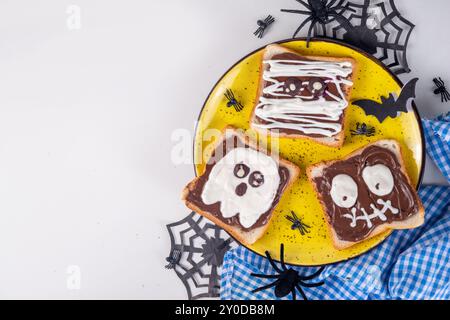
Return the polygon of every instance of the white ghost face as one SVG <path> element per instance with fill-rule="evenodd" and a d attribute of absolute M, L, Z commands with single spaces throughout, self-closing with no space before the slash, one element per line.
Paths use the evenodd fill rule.
<path fill-rule="evenodd" d="M 238 214 L 240 223 L 243 227 L 248 228 L 255 224 L 259 217 L 270 209 L 275 198 L 280 182 L 280 178 L 278 170 L 278 166 L 274 159 L 264 154 L 253 149 L 245 148 L 236 148 L 229 152 L 213 166 L 208 179 L 204 186 L 202 194 L 202 200 L 207 206 L 215 203 L 220 202 L 220 209 L 221 213 L 224 218 L 230 218 Z"/>

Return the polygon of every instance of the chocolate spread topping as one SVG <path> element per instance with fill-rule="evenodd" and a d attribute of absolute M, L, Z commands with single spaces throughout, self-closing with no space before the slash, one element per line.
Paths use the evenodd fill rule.
<path fill-rule="evenodd" d="M 315 101 L 321 96 L 327 101 L 336 101 L 331 97 L 322 93 L 326 90 L 335 96 L 339 96 L 338 90 L 335 84 L 331 82 L 327 84 L 324 82 L 325 78 L 309 77 L 277 77 L 276 79 L 281 82 L 285 82 L 285 92 L 290 95 L 293 96 L 297 95 L 300 91 L 300 84 L 306 82 L 310 84 L 304 88 L 303 95 L 307 96 L 311 95 L 315 97 Z M 297 61 L 301 60 L 307 61 L 311 60 L 292 53 L 281 53 L 273 56 L 271 59 L 276 60 L 293 60 Z M 279 128 L 279 133 L 298 134 L 297 130 L 283 128 Z M 323 120 L 321 121 L 325 123 L 337 123 L 342 124 L 344 115 L 343 113 L 337 121 Z M 274 99 L 280 99 L 284 97 L 274 96 L 268 94 L 262 94 L 263 97 Z M 318 138 L 316 137 L 324 137 L 319 134 L 309 134 L 303 133 L 303 135 Z M 313 84 L 317 82 L 323 85 L 320 89 L 314 89 Z M 258 121 L 264 124 L 269 122 L 257 117 Z M 266 81 L 264 84 L 264 89 L 272 84 Z M 277 119 L 279 121 L 288 123 L 293 121 Z M 320 114 L 312 114 L 309 116 L 320 116 Z M 345 85 L 342 85 L 342 89 L 344 90 Z M 350 76 L 347 78 L 351 78 L 351 74 Z M 295 122 L 300 124 L 301 122 Z"/>
<path fill-rule="evenodd" d="M 267 224 L 271 217 L 272 212 L 274 208 L 278 203 L 287 185 L 289 178 L 289 171 L 287 167 L 279 166 L 280 183 L 270 209 L 261 215 L 255 224 L 248 228 L 243 227 L 239 220 L 239 214 L 236 215 L 230 218 L 224 218 L 220 211 L 220 202 L 209 205 L 204 204 L 201 197 L 205 183 L 207 182 L 213 166 L 231 150 L 237 147 L 244 147 L 249 148 L 251 147 L 237 140 L 237 136 L 233 138 L 229 138 L 219 145 L 217 149 L 214 151 L 210 160 L 206 166 L 205 173 L 199 177 L 198 183 L 196 184 L 195 189 L 190 191 L 186 199 L 190 202 L 194 204 L 199 208 L 210 213 L 228 225 L 238 226 L 245 231 L 249 231 Z M 264 182 L 264 176 L 255 171 L 249 179 L 253 187 L 257 187 Z M 241 167 L 239 164 L 235 167 L 234 173 L 247 176 L 250 170 L 244 163 Z M 238 185 L 235 192 L 240 196 L 240 193 L 245 194 L 246 190 L 242 186 Z"/>
<path fill-rule="evenodd" d="M 327 217 L 331 225 L 335 231 L 339 239 L 352 242 L 357 242 L 366 238 L 371 231 L 381 224 L 397 221 L 402 221 L 414 215 L 418 210 L 419 205 L 415 191 L 408 182 L 407 177 L 403 174 L 401 166 L 396 156 L 388 149 L 377 146 L 370 146 L 363 151 L 362 154 L 352 157 L 344 161 L 340 161 L 333 164 L 323 171 L 322 176 L 318 177 L 313 180 L 316 186 L 326 210 Z M 351 220 L 343 216 L 350 213 L 351 208 L 343 208 L 338 206 L 334 203 L 330 194 L 333 178 L 340 174 L 346 174 L 353 178 L 357 185 L 358 189 L 358 197 L 354 206 L 357 210 L 357 215 L 361 215 L 361 209 L 363 209 L 368 213 L 374 212 L 370 205 L 374 205 L 380 210 L 383 206 L 376 202 L 380 199 L 387 201 L 391 201 L 392 206 L 396 208 L 399 212 L 395 214 L 388 210 L 385 213 L 387 220 L 382 222 L 379 218 L 373 219 L 371 228 L 365 220 L 358 220 L 355 227 L 350 227 Z M 392 191 L 385 196 L 378 196 L 370 192 L 362 177 L 362 171 L 367 166 L 373 166 L 378 164 L 382 164 L 389 168 L 394 178 L 394 187 Z"/>

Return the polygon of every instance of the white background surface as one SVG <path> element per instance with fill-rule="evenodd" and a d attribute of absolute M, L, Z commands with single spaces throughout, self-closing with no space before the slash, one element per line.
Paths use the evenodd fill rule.
<path fill-rule="evenodd" d="M 0 298 L 116 298 L 135 299 L 186 298 L 185 289 L 173 272 L 164 269 L 170 241 L 164 224 L 178 220 L 189 212 L 179 200 L 181 188 L 193 177 L 192 165 L 176 166 L 170 162 L 171 134 L 177 128 L 193 129 L 202 103 L 218 78 L 236 61 L 249 52 L 272 41 L 289 38 L 301 21 L 299 16 L 279 12 L 279 8 L 300 8 L 294 0 L 235 0 L 225 1 L 197 0 L 139 1 L 76 0 L 4 1 L 0 2 Z M 409 62 L 414 72 L 401 78 L 421 77 L 416 102 L 423 116 L 431 117 L 450 109 L 432 94 L 432 77 L 440 74 L 450 84 L 449 42 L 446 35 L 450 27 L 450 2 L 445 0 L 396 0 L 405 17 L 416 23 L 409 46 Z M 263 39 L 254 38 L 255 22 L 270 13 L 278 19 Z M 71 3 L 81 7 L 81 30 L 68 30 L 66 9 Z M 72 291 L 67 286 L 67 268 L 72 265 L 79 266 L 81 273 L 81 289 Z M 445 183 L 443 179 L 429 160 L 424 183 Z"/>

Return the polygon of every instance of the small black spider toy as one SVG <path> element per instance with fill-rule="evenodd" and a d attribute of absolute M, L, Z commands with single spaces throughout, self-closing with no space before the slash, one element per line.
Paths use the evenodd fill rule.
<path fill-rule="evenodd" d="M 433 81 L 437 88 L 434 90 L 434 94 L 440 94 L 441 96 L 441 102 L 446 102 L 450 100 L 450 94 L 446 89 L 444 81 L 439 77 L 440 78 L 434 78 Z"/>
<path fill-rule="evenodd" d="M 300 232 L 302 236 L 311 231 L 307 230 L 311 227 L 310 226 L 302 222 L 300 218 L 296 215 L 294 211 L 291 211 L 291 217 L 290 215 L 286 215 L 285 218 L 291 222 L 292 222 L 291 229 L 293 230 L 298 229 Z"/>
<path fill-rule="evenodd" d="M 340 0 L 339 2 L 336 0 L 307 0 L 307 2 L 303 0 L 295 0 L 304 6 L 308 11 L 302 10 L 281 9 L 282 13 L 283 12 L 293 13 L 310 16 L 305 20 L 303 21 L 294 33 L 293 38 L 295 38 L 298 33 L 306 24 L 310 22 L 310 25 L 307 36 L 307 47 L 309 47 L 309 44 L 313 30 L 316 24 L 320 24 L 322 28 L 324 36 L 326 33 L 326 29 L 325 25 L 332 21 L 332 19 L 340 21 L 346 20 L 344 21 L 348 23 L 348 20 L 341 14 L 347 10 L 354 12 L 356 10 L 346 7 L 346 0 Z"/>
<path fill-rule="evenodd" d="M 375 128 L 367 125 L 364 123 L 360 124 L 359 122 L 357 123 L 356 124 L 356 129 L 354 130 L 350 130 L 352 136 L 359 135 L 363 135 L 367 137 L 370 137 L 375 135 Z"/>
<path fill-rule="evenodd" d="M 242 110 L 244 106 L 236 99 L 232 90 L 231 89 L 227 89 L 225 93 L 226 94 L 224 94 L 228 101 L 227 103 L 227 107 L 234 107 L 237 112 L 243 111 Z"/>
<path fill-rule="evenodd" d="M 172 250 L 169 256 L 169 257 L 165 258 L 168 263 L 165 267 L 167 269 L 174 269 L 177 264 L 179 263 L 181 256 L 181 251 L 177 249 L 173 249 L 175 250 Z"/>
<path fill-rule="evenodd" d="M 275 21 L 275 19 L 270 15 L 263 20 L 259 20 L 257 21 L 258 29 L 253 34 L 259 38 L 262 38 L 267 27 Z"/>
<path fill-rule="evenodd" d="M 251 274 L 252 276 L 260 278 L 275 279 L 275 281 L 265 286 L 256 289 L 251 292 L 255 293 L 275 286 L 275 296 L 278 298 L 282 298 L 291 293 L 293 300 L 296 300 L 296 290 L 299 291 L 304 300 L 308 300 L 302 288 L 303 287 L 317 287 L 323 285 L 323 281 L 315 283 L 308 283 L 304 281 L 311 280 L 319 276 L 324 269 L 323 265 L 315 272 L 308 276 L 301 276 L 298 272 L 291 268 L 288 269 L 284 261 L 284 245 L 281 243 L 280 250 L 280 258 L 281 270 L 275 263 L 267 250 L 266 255 L 269 262 L 273 268 L 278 274 L 273 275 L 259 274 Z"/>

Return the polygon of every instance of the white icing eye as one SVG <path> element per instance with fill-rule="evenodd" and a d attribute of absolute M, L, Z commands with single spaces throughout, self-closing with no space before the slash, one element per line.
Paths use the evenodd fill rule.
<path fill-rule="evenodd" d="M 323 87 L 322 83 L 320 82 L 314 82 L 312 86 L 314 90 L 321 90 Z"/>
<path fill-rule="evenodd" d="M 330 193 L 334 203 L 338 206 L 344 208 L 351 208 L 356 202 L 358 195 L 358 188 L 356 182 L 348 175 L 344 174 L 340 174 L 335 176 L 332 181 L 332 185 Z"/>
<path fill-rule="evenodd" d="M 394 185 L 394 181 L 393 176 L 389 168 L 382 164 L 378 164 L 373 166 L 368 166 L 363 169 L 362 175 L 363 179 L 371 192 L 378 196 L 384 196 L 392 192 Z"/>

